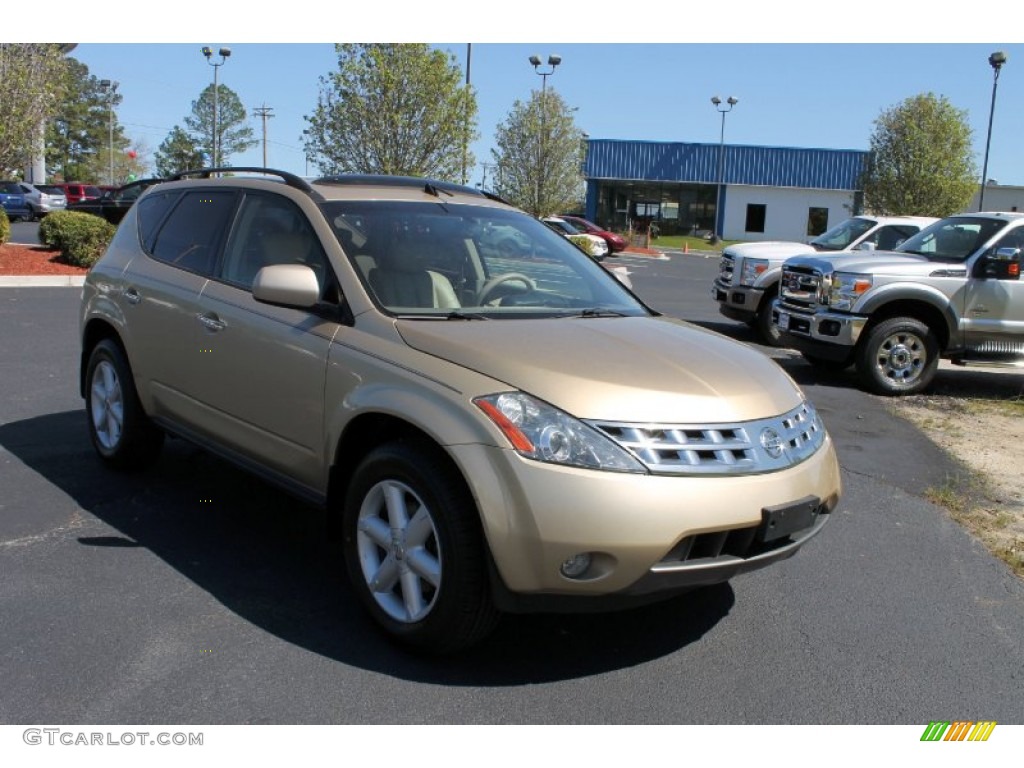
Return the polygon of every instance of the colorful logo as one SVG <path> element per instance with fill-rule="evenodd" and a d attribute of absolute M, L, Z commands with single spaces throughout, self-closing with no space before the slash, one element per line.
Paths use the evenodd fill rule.
<path fill-rule="evenodd" d="M 995 721 L 981 721 L 977 722 L 967 721 L 930 721 L 920 740 L 925 741 L 987 741 L 997 724 Z"/>

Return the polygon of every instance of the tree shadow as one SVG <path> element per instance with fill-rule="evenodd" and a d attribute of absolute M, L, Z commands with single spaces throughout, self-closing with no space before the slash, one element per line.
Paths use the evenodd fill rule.
<path fill-rule="evenodd" d="M 91 547 L 139 547 L 148 549 L 237 615 L 285 641 L 346 664 L 414 681 L 457 686 L 509 686 L 577 678 L 632 666 L 673 653 L 700 638 L 727 615 L 734 603 L 734 593 L 727 583 L 640 608 L 604 614 L 506 615 L 486 642 L 459 655 L 440 658 L 414 655 L 387 640 L 361 609 L 344 578 L 339 546 L 325 535 L 328 512 L 305 505 L 210 454 L 183 441 L 170 439 L 154 469 L 127 475 L 107 470 L 96 458 L 87 436 L 84 411 L 68 411 L 0 425 L 0 445 L 33 471 L 74 499 L 81 508 L 118 531 L 118 535 L 79 537 L 78 544 Z"/>

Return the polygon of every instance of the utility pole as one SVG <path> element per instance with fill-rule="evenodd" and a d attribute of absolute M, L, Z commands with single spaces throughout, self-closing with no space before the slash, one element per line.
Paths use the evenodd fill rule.
<path fill-rule="evenodd" d="M 266 107 L 265 103 L 260 107 L 254 108 L 254 113 L 262 118 L 263 152 L 263 168 L 268 167 L 267 162 L 267 119 L 273 117 L 273 107 Z"/>

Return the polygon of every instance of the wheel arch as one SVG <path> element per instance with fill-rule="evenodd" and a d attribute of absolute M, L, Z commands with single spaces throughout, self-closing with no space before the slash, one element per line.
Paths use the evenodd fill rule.
<path fill-rule="evenodd" d="M 87 322 L 83 330 L 80 360 L 79 383 L 80 395 L 84 398 L 86 394 L 86 374 L 91 354 L 96 345 L 105 339 L 110 339 L 121 348 L 122 352 L 126 352 L 125 346 L 117 329 L 106 319 L 95 317 Z"/>
<path fill-rule="evenodd" d="M 859 337 L 866 338 L 871 329 L 883 322 L 895 317 L 910 317 L 923 323 L 931 329 L 939 342 L 940 351 L 948 348 L 953 334 L 953 327 L 947 310 L 921 298 L 898 298 L 871 308 L 868 321 Z"/>

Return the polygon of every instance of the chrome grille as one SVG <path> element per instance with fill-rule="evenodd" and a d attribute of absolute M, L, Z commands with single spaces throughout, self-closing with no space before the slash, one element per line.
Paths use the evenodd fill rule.
<path fill-rule="evenodd" d="M 734 424 L 698 425 L 681 425 L 622 423 L 598 421 L 587 422 L 634 455 L 654 474 L 739 475 L 772 472 L 800 463 L 816 452 L 824 440 L 825 430 L 813 407 L 806 402 L 790 412 L 771 418 Z"/>
<path fill-rule="evenodd" d="M 726 253 L 721 257 L 719 265 L 719 272 L 718 279 L 721 284 L 728 286 L 733 284 L 734 272 L 734 260 L 732 256 Z"/>
<path fill-rule="evenodd" d="M 819 303 L 824 303 L 825 280 L 818 270 L 802 267 L 784 267 L 780 284 L 780 294 L 782 303 L 805 309 L 812 308 Z"/>

